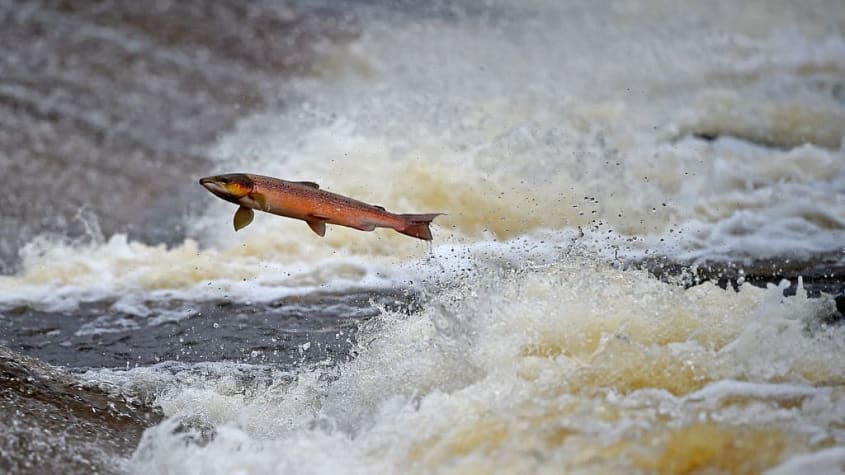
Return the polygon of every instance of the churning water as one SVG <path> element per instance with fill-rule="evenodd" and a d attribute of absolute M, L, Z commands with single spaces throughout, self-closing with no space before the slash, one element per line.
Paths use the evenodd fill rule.
<path fill-rule="evenodd" d="M 3 124 L 33 122 L 45 138 L 0 151 L 10 176 L 41 155 L 62 165 L 71 149 L 86 154 L 89 172 L 66 172 L 62 183 L 42 174 L 12 186 L 15 208 L 61 202 L 64 187 L 79 204 L 57 211 L 75 233 L 10 212 L 19 231 L 3 230 L 7 274 L 0 277 L 0 319 L 5 347 L 69 367 L 67 374 L 10 351 L 3 361 L 40 382 L 49 407 L 75 386 L 93 407 L 117 400 L 127 406 L 103 421 L 73 416 L 109 430 L 78 442 L 54 422 L 21 422 L 8 404 L 0 449 L 15 471 L 33 470 L 20 441 L 60 447 L 39 457 L 107 471 L 146 473 L 754 473 L 841 473 L 845 464 L 845 332 L 841 326 L 845 261 L 845 6 L 840 2 L 640 2 L 469 2 L 431 7 L 349 3 L 341 6 L 262 4 L 247 11 L 198 9 L 175 24 L 205 33 L 173 39 L 131 15 L 37 9 L 25 16 L 15 5 L 5 7 L 8 22 L 66 26 L 71 44 L 101 41 L 146 60 L 132 59 L 138 84 L 111 78 L 93 108 L 127 107 L 122 123 L 93 112 L 67 86 L 114 64 L 53 65 L 67 94 L 38 92 L 47 80 L 3 78 L 2 96 L 60 116 L 51 127 L 3 101 Z M 195 178 L 235 170 L 310 182 L 400 212 L 439 212 L 431 245 L 383 229 L 369 234 L 333 226 L 321 240 L 304 223 L 263 214 L 237 234 L 231 229 L 233 206 L 201 192 Z M 61 118 L 69 115 L 106 135 L 102 145 Z M 199 22 L 211 17 L 233 40 L 224 43 Z M 107 439 L 125 423 L 137 434 L 120 444 Z M 110 146 L 125 156 L 97 159 Z M 164 4 L 161 12 L 134 15 L 173 18 Z M 252 97 L 234 113 L 245 90 Z"/>

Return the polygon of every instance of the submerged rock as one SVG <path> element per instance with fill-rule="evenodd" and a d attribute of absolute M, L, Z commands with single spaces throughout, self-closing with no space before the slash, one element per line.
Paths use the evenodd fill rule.
<path fill-rule="evenodd" d="M 129 456 L 137 444 L 144 430 L 162 419 L 160 411 L 135 395 L 116 391 L 77 379 L 68 372 L 30 357 L 16 353 L 4 347 L 0 347 L 0 445 L 0 470 L 4 473 L 104 473 L 121 472 L 120 459 Z"/>

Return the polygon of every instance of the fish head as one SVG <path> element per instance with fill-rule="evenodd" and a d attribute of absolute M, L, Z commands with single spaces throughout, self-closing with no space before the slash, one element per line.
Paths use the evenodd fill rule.
<path fill-rule="evenodd" d="M 236 203 L 253 191 L 254 183 L 252 179 L 246 174 L 226 174 L 201 178 L 199 183 L 209 191 L 215 195 L 225 200 Z"/>

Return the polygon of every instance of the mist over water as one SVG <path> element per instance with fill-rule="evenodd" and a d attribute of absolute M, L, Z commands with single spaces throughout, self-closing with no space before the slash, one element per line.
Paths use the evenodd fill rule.
<path fill-rule="evenodd" d="M 59 67 L 8 61 L 23 79 L 42 71 L 58 98 L 50 101 L 10 79 L 3 82 L 7 109 L 0 117 L 22 129 L 50 131 L 15 148 L 0 141 L 0 152 L 23 178 L 11 184 L 13 231 L 2 230 L 6 275 L 0 276 L 0 316 L 10 322 L 31 321 L 36 338 L 11 329 L 0 343 L 56 363 L 100 345 L 101 357 L 75 357 L 78 378 L 161 411 L 132 451 L 114 449 L 108 470 L 142 473 L 490 473 L 631 473 L 832 471 L 845 464 L 844 334 L 841 325 L 845 268 L 845 9 L 841 2 L 714 2 L 699 5 L 649 0 L 611 3 L 503 2 L 400 7 L 371 3 L 207 7 L 175 6 L 160 29 L 154 12 L 104 9 L 12 8 L 4 20 L 30 30 L 41 23 L 75 26 L 68 42 L 46 33 L 47 53 L 17 41 L 22 56 L 73 57 L 91 37 L 109 37 L 100 48 L 132 51 L 125 70 L 106 72 L 87 62 Z M 243 172 L 318 182 L 322 188 L 404 213 L 438 212 L 431 245 L 385 230 L 366 233 L 334 226 L 320 239 L 304 223 L 260 213 L 238 234 L 232 228 L 233 206 L 204 193 L 195 178 L 225 172 Z M 44 222 L 17 213 L 42 185 L 53 193 L 70 182 L 70 200 L 42 202 Z M 63 116 L 96 117 L 113 108 L 116 119 L 103 119 L 93 135 Z M 79 168 L 59 142 L 79 136 L 88 165 Z M 40 159 L 56 165 L 66 178 L 41 173 Z M 142 85 L 124 86 L 129 71 L 144 70 Z M 702 277 L 731 282 L 727 289 L 699 281 Z"/>

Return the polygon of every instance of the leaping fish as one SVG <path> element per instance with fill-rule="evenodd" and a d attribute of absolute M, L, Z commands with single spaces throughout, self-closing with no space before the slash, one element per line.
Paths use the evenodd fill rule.
<path fill-rule="evenodd" d="M 334 224 L 370 232 L 377 227 L 391 228 L 400 233 L 424 240 L 433 240 L 429 225 L 434 218 L 444 213 L 414 214 L 394 214 L 382 207 L 368 204 L 348 197 L 322 190 L 317 183 L 309 182 L 298 182 L 251 174 L 235 173 L 201 178 L 199 183 L 217 197 L 239 205 L 233 222 L 236 232 L 252 222 L 254 215 L 254 209 L 282 216 L 304 220 L 315 233 L 322 237 L 326 231 L 326 224 Z"/>

